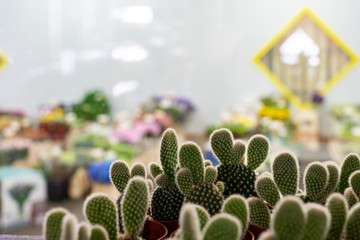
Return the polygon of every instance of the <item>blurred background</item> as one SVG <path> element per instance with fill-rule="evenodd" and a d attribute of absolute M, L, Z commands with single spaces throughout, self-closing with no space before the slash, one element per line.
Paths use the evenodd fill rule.
<path fill-rule="evenodd" d="M 81 216 L 81 202 L 90 192 L 105 192 L 116 196 L 116 192 L 109 183 L 108 168 L 113 160 L 122 159 L 130 163 L 159 161 L 159 139 L 164 129 L 171 127 L 176 128 L 181 141 L 192 140 L 200 144 L 206 158 L 217 164 L 207 139 L 214 129 L 228 127 L 236 138 L 246 140 L 257 132 L 268 136 L 272 144 L 272 155 L 285 149 L 294 152 L 303 166 L 312 161 L 334 160 L 340 163 L 348 152 L 360 152 L 360 99 L 358 79 L 360 75 L 357 56 L 360 52 L 360 31 L 355 23 L 360 21 L 357 11 L 360 3 L 356 1 L 317 0 L 275 1 L 256 0 L 252 1 L 218 0 L 181 1 L 147 0 L 15 0 L 2 0 L 0 12 L 0 233 L 40 235 L 43 212 L 54 206 L 64 206 Z M 271 163 L 271 157 L 261 168 L 268 169 Z"/>

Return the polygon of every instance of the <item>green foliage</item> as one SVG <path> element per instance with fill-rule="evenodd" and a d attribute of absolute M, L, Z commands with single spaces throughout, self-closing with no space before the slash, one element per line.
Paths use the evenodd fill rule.
<path fill-rule="evenodd" d="M 251 137 L 248 144 L 247 151 L 247 165 L 250 169 L 254 170 L 257 168 L 265 161 L 269 154 L 270 149 L 270 145 L 269 141 L 265 136 L 261 135 L 258 134 Z"/>
<path fill-rule="evenodd" d="M 275 157 L 272 167 L 272 171 L 274 180 L 278 188 L 283 195 L 295 195 L 298 189 L 299 175 L 299 168 L 297 159 L 291 154 L 286 152 L 282 153 Z"/>
<path fill-rule="evenodd" d="M 91 230 L 90 240 L 109 240 L 109 238 L 108 234 L 106 230 L 103 226 L 99 225 L 94 225 Z"/>
<path fill-rule="evenodd" d="M 56 208 L 47 212 L 44 219 L 44 224 L 43 229 L 44 233 L 43 235 L 45 239 L 46 240 L 60 240 L 62 235 L 62 223 L 63 219 L 68 213 L 69 212 L 65 209 L 61 208 Z"/>
<path fill-rule="evenodd" d="M 345 240 L 358 240 L 360 235 L 360 205 L 358 202 L 349 212 L 346 225 L 346 236 Z"/>
<path fill-rule="evenodd" d="M 249 208 L 249 215 L 250 223 L 258 227 L 265 229 L 269 228 L 270 222 L 270 212 L 268 208 L 264 202 L 261 199 L 254 197 L 247 199 Z"/>
<path fill-rule="evenodd" d="M 338 240 L 342 234 L 346 220 L 347 214 L 347 203 L 345 199 L 341 194 L 337 193 L 332 193 L 327 200 L 326 205 L 330 213 L 331 217 L 331 222 L 330 229 L 328 235 L 326 239 L 329 240 Z"/>
<path fill-rule="evenodd" d="M 113 162 L 110 168 L 110 179 L 112 183 L 117 189 L 120 193 L 123 193 L 126 186 L 131 176 L 130 174 L 130 170 L 127 163 L 125 161 L 121 160 L 118 160 Z"/>
<path fill-rule="evenodd" d="M 345 188 L 344 195 L 344 196 L 347 201 L 349 208 L 350 208 L 358 202 L 358 198 L 357 197 L 353 191 L 351 187 L 350 187 L 346 189 Z"/>
<path fill-rule="evenodd" d="M 255 183 L 255 188 L 258 195 L 261 198 L 267 202 L 272 206 L 275 206 L 278 201 L 280 200 L 280 196 L 279 191 L 275 183 L 270 174 L 266 173 L 264 173 L 258 177 Z"/>
<path fill-rule="evenodd" d="M 240 221 L 236 218 L 230 215 L 225 213 L 221 213 L 211 218 L 208 222 L 204 228 L 203 233 L 203 240 L 239 240 L 242 234 L 241 225 Z"/>
<path fill-rule="evenodd" d="M 313 163 L 309 164 L 305 170 L 304 186 L 305 186 L 306 195 L 311 201 L 315 201 L 322 197 L 322 193 L 324 192 L 326 187 L 328 183 L 329 175 L 328 169 L 325 166 L 318 162 L 311 162 Z"/>
<path fill-rule="evenodd" d="M 110 105 L 108 100 L 106 96 L 103 92 L 96 90 L 87 93 L 84 98 L 81 102 L 74 106 L 73 110 L 76 115 L 80 118 L 86 120 L 96 120 L 97 115 L 104 114 L 109 115 L 110 113 Z"/>
<path fill-rule="evenodd" d="M 247 202 L 246 199 L 239 195 L 235 195 L 232 195 L 224 201 L 224 203 L 222 207 L 222 212 L 227 213 L 235 217 L 240 221 L 241 225 L 241 231 L 244 235 L 248 226 L 249 218 L 249 207 Z"/>
<path fill-rule="evenodd" d="M 341 169 L 340 181 L 339 185 L 338 192 L 343 193 L 348 186 L 349 188 L 349 178 L 352 173 L 357 170 L 360 170 L 360 160 L 358 155 L 353 153 L 351 153 L 346 156 L 343 162 Z"/>
<path fill-rule="evenodd" d="M 280 200 L 276 206 L 274 210 L 272 219 L 270 227 L 273 232 L 278 236 L 279 240 L 297 240 L 301 237 L 304 230 L 305 225 L 306 221 L 305 214 L 302 208 L 302 202 L 298 198 L 291 196 L 287 196 Z"/>
<path fill-rule="evenodd" d="M 149 202 L 149 193 L 148 186 L 146 182 L 143 178 L 139 177 L 133 177 L 129 182 L 126 188 L 124 193 L 124 197 L 121 203 L 122 207 L 122 215 L 125 232 L 125 236 L 131 239 L 136 239 L 140 233 L 143 227 L 145 220 L 148 208 Z"/>
<path fill-rule="evenodd" d="M 116 240 L 118 227 L 118 214 L 116 206 L 114 202 L 106 195 L 97 193 L 98 194 L 93 194 L 89 196 L 86 200 L 84 204 L 84 215 L 89 222 L 94 225 L 98 224 L 104 227 L 108 233 L 110 240 Z"/>
<path fill-rule="evenodd" d="M 330 223 L 331 219 L 329 211 L 324 207 L 318 204 L 315 204 L 311 203 L 306 205 L 305 204 L 307 219 L 303 235 L 300 240 L 321 240 L 325 238 L 329 230 Z"/>

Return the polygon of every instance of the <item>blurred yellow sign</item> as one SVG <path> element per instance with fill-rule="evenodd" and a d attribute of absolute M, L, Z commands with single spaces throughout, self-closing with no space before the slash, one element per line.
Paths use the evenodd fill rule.
<path fill-rule="evenodd" d="M 7 60 L 6 55 L 4 55 L 0 50 L 0 72 L 3 68 L 3 66 L 4 68 L 7 63 Z"/>
<path fill-rule="evenodd" d="M 354 52 L 342 41 L 311 11 L 306 7 L 258 53 L 254 58 L 254 62 L 270 79 L 285 96 L 296 106 L 302 108 L 312 107 L 312 101 L 315 95 L 323 96 L 348 72 L 354 67 L 358 60 Z"/>

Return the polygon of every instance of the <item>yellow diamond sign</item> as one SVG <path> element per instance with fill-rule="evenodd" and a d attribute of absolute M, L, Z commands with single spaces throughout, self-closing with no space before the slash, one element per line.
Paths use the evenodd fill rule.
<path fill-rule="evenodd" d="M 254 62 L 271 80 L 288 99 L 298 107 L 310 107 L 314 94 L 325 95 L 358 61 L 357 56 L 312 12 L 307 8 L 302 11 L 274 38 L 255 56 Z"/>
<path fill-rule="evenodd" d="M 3 67 L 7 64 L 7 59 L 5 55 L 0 51 L 0 71 L 1 71 Z"/>

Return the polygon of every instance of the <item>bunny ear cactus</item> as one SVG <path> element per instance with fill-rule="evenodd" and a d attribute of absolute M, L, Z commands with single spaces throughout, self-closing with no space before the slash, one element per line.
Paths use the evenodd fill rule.
<path fill-rule="evenodd" d="M 131 171 L 131 177 L 139 176 L 145 178 L 146 178 L 146 172 L 144 164 L 140 163 L 136 163 L 132 166 Z"/>
<path fill-rule="evenodd" d="M 260 228 L 267 229 L 269 228 L 270 222 L 270 212 L 268 208 L 264 202 L 261 199 L 254 197 L 250 198 L 248 198 L 249 213 L 250 223 Z"/>
<path fill-rule="evenodd" d="M 89 222 L 94 225 L 99 224 L 105 228 L 109 236 L 109 240 L 116 240 L 119 227 L 118 226 L 118 215 L 117 208 L 115 204 L 107 195 L 103 194 L 96 193 L 89 196 L 86 200 L 84 204 L 84 215 Z"/>
<path fill-rule="evenodd" d="M 351 187 L 350 187 L 346 189 L 345 188 L 344 195 L 344 196 L 347 201 L 349 208 L 350 208 L 358 202 L 358 199 Z"/>
<path fill-rule="evenodd" d="M 235 217 L 231 215 L 224 213 L 220 213 L 222 214 L 218 214 L 210 219 L 204 228 L 203 232 L 203 236 L 202 240 L 237 240 L 241 239 L 242 233 L 242 227 L 240 221 Z"/>
<path fill-rule="evenodd" d="M 330 229 L 328 235 L 326 239 L 329 240 L 336 239 L 340 239 L 341 236 L 343 231 L 346 220 L 347 214 L 347 209 L 348 209 L 346 200 L 345 199 L 341 194 L 337 193 L 332 193 L 327 200 L 326 205 L 329 211 L 331 216 L 331 220 Z"/>
<path fill-rule="evenodd" d="M 267 173 L 264 173 L 258 177 L 255 183 L 255 188 L 258 195 L 260 197 L 272 206 L 275 206 L 276 204 L 280 199 L 280 194 L 278 189 L 273 179 L 272 178 L 271 174 Z"/>
<path fill-rule="evenodd" d="M 210 218 L 210 216 L 208 212 L 202 207 L 198 205 L 194 205 L 196 210 L 200 225 L 200 229 L 202 230 L 203 229 Z"/>
<path fill-rule="evenodd" d="M 313 163 L 309 164 L 305 170 L 305 176 L 304 181 L 305 191 L 306 196 L 310 201 L 315 202 L 319 201 L 323 196 L 322 195 L 322 194 L 325 190 L 328 183 L 329 177 L 329 172 L 327 168 L 322 164 L 319 162 L 311 162 Z"/>
<path fill-rule="evenodd" d="M 179 226 L 180 236 L 182 240 L 201 240 L 201 235 L 199 218 L 197 212 L 196 208 L 194 204 L 185 204 L 182 209 L 180 215 L 179 222 Z"/>
<path fill-rule="evenodd" d="M 281 153 L 275 157 L 272 167 L 272 171 L 274 180 L 279 190 L 283 196 L 290 195 L 294 195 L 297 193 L 299 182 L 299 166 L 298 161 L 295 156 L 290 153 L 284 152 L 286 153 Z"/>
<path fill-rule="evenodd" d="M 133 177 L 129 182 L 125 190 L 123 199 L 121 203 L 122 209 L 123 223 L 125 232 L 124 239 L 134 240 L 139 239 L 138 237 L 143 227 L 145 221 L 149 203 L 149 193 L 148 186 L 146 182 L 143 178 L 139 177 Z"/>
<path fill-rule="evenodd" d="M 76 217 L 72 214 L 68 214 L 63 218 L 62 225 L 62 240 L 75 240 L 76 238 L 76 231 L 77 221 Z"/>
<path fill-rule="evenodd" d="M 88 240 L 90 239 L 91 231 L 89 226 L 90 225 L 85 222 L 81 222 L 78 226 L 77 233 L 77 239 L 80 240 Z"/>
<path fill-rule="evenodd" d="M 340 171 L 338 166 L 335 162 L 331 161 L 328 161 L 323 163 L 326 167 L 328 171 L 329 175 L 327 184 L 325 189 L 319 196 L 317 200 L 317 202 L 322 203 L 324 203 L 328 197 L 331 193 L 335 192 L 338 187 L 340 178 Z"/>
<path fill-rule="evenodd" d="M 331 219 L 329 211 L 324 207 L 318 204 L 310 203 L 306 205 L 305 204 L 306 213 L 307 217 L 305 218 L 307 219 L 303 235 L 300 240 L 318 240 L 325 239 L 328 233 L 330 225 L 330 219 Z"/>
<path fill-rule="evenodd" d="M 214 183 L 216 174 L 216 169 L 209 166 L 205 172 L 203 156 L 199 148 L 195 143 L 187 142 L 182 145 L 179 152 L 179 157 L 181 169 L 178 171 L 176 181 L 179 188 L 185 196 L 185 202 L 197 204 L 203 207 L 208 211 L 210 215 L 213 215 L 220 212 L 224 197 Z"/>
<path fill-rule="evenodd" d="M 178 139 L 174 130 L 172 129 L 167 129 L 163 134 L 161 142 L 160 151 L 160 160 L 162 168 L 158 165 L 153 162 L 150 166 L 150 171 L 153 177 L 156 178 L 156 182 L 158 185 L 153 194 L 151 201 L 151 214 L 154 220 L 165 221 L 173 220 L 177 220 L 179 217 L 180 210 L 184 200 L 184 196 L 179 190 L 176 185 L 175 180 L 176 168 L 178 164 Z"/>
<path fill-rule="evenodd" d="M 360 203 L 357 203 L 349 212 L 347 220 L 346 227 L 345 232 L 346 230 L 345 239 L 346 240 L 355 240 L 359 239 L 360 233 Z"/>
<path fill-rule="evenodd" d="M 108 234 L 106 230 L 103 226 L 99 225 L 96 225 L 92 227 L 91 231 L 90 240 L 109 240 Z"/>
<path fill-rule="evenodd" d="M 234 141 L 232 133 L 227 129 L 223 128 L 215 131 L 211 134 L 210 139 L 212 150 L 219 160 L 221 164 L 217 167 L 218 171 L 218 180 L 224 182 L 225 186 L 224 196 L 226 197 L 232 194 L 237 193 L 246 197 L 257 196 L 254 188 L 256 176 L 254 171 L 265 161 L 269 153 L 270 145 L 268 139 L 262 135 L 254 135 L 249 141 L 247 151 L 245 143 L 239 140 Z M 245 165 L 245 153 L 247 158 L 247 165 Z"/>
<path fill-rule="evenodd" d="M 62 238 L 62 234 L 63 230 L 62 225 L 63 220 L 68 213 L 69 215 L 69 213 L 66 209 L 60 208 L 56 208 L 46 213 L 44 220 L 43 231 L 44 231 L 43 235 L 45 240 L 61 240 Z"/>
<path fill-rule="evenodd" d="M 339 192 L 343 194 L 346 188 L 349 187 L 349 178 L 352 173 L 357 170 L 360 170 L 360 160 L 358 155 L 354 153 L 351 153 L 346 156 L 343 162 L 341 169 L 340 181 L 338 191 Z"/>
<path fill-rule="evenodd" d="M 356 171 L 352 173 L 349 178 L 349 183 L 352 189 L 352 190 L 356 196 L 358 200 L 360 197 L 360 171 Z"/>
<path fill-rule="evenodd" d="M 247 202 L 246 199 L 239 195 L 234 194 L 225 200 L 222 208 L 222 212 L 227 213 L 235 217 L 240 221 L 241 225 L 241 231 L 244 235 L 248 226 L 249 218 L 249 207 Z"/>

